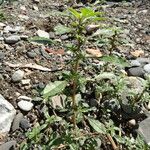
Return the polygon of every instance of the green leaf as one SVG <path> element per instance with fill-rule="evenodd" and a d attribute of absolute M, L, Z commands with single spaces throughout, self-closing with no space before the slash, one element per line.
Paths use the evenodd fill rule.
<path fill-rule="evenodd" d="M 54 41 L 50 39 L 42 37 L 40 37 L 36 36 L 31 38 L 30 37 L 29 42 L 34 42 L 42 44 L 50 44 L 50 45 L 54 43 Z"/>
<path fill-rule="evenodd" d="M 65 88 L 67 84 L 67 81 L 54 81 L 56 82 L 51 82 L 48 84 L 47 84 L 42 93 L 44 98 L 47 99 L 50 97 L 55 96 L 57 94 L 61 93 Z"/>
<path fill-rule="evenodd" d="M 120 66 L 124 66 L 122 67 L 127 66 L 129 65 L 126 61 L 126 60 L 120 57 L 113 55 L 109 56 L 103 56 L 100 58 L 101 60 L 106 62 L 115 64 Z"/>
<path fill-rule="evenodd" d="M 71 32 L 71 29 L 70 28 L 63 25 L 57 25 L 54 29 L 56 34 L 59 35 L 60 35 Z"/>
<path fill-rule="evenodd" d="M 70 13 L 76 18 L 79 19 L 81 17 L 80 13 L 78 13 L 75 9 L 71 8 L 69 8 Z"/>
<path fill-rule="evenodd" d="M 94 130 L 100 133 L 105 134 L 106 132 L 106 130 L 104 124 L 100 122 L 97 120 L 87 117 L 88 120 L 90 125 L 92 126 Z"/>

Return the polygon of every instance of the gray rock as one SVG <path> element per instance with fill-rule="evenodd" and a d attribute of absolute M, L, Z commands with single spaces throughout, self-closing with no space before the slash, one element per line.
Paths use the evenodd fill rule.
<path fill-rule="evenodd" d="M 150 63 L 150 58 L 140 58 L 140 57 L 135 60 L 139 61 L 139 63 L 144 64 L 142 65 Z"/>
<path fill-rule="evenodd" d="M 5 53 L 4 52 L 0 52 L 0 60 L 4 59 L 5 55 Z"/>
<path fill-rule="evenodd" d="M 55 33 L 53 32 L 49 32 L 49 35 L 51 39 L 54 39 L 55 37 Z"/>
<path fill-rule="evenodd" d="M 146 64 L 144 67 L 144 69 L 146 73 L 150 73 L 150 64 Z"/>
<path fill-rule="evenodd" d="M 12 105 L 6 100 L 4 98 L 1 94 L 0 96 L 0 134 L 7 134 L 10 130 L 11 124 L 15 116 L 16 112 L 16 111 Z"/>
<path fill-rule="evenodd" d="M 14 131 L 18 129 L 19 129 L 20 123 L 21 119 L 22 121 L 23 115 L 22 113 L 18 113 L 15 117 L 12 125 L 12 131 Z"/>
<path fill-rule="evenodd" d="M 31 52 L 27 52 L 27 56 L 30 58 L 34 58 L 38 55 L 34 52 L 32 50 Z"/>
<path fill-rule="evenodd" d="M 33 105 L 34 104 L 28 101 L 22 100 L 18 102 L 18 105 L 21 110 L 26 111 L 30 111 L 32 109 Z"/>
<path fill-rule="evenodd" d="M 0 146 L 0 150 L 11 150 L 12 148 L 15 149 L 16 141 L 14 140 L 10 141 L 9 141 L 1 145 Z"/>
<path fill-rule="evenodd" d="M 13 33 L 18 32 L 24 27 L 19 26 L 13 27 L 13 28 L 9 26 L 6 26 L 4 29 L 5 34 L 6 33 L 11 32 Z"/>
<path fill-rule="evenodd" d="M 132 67 L 130 68 L 129 68 L 126 70 L 129 76 L 135 76 L 140 77 L 144 77 L 144 75 L 145 73 L 143 68 L 139 67 Z"/>
<path fill-rule="evenodd" d="M 21 40 L 27 40 L 28 38 L 28 36 L 26 35 L 22 35 L 20 36 Z"/>
<path fill-rule="evenodd" d="M 140 62 L 137 60 L 131 60 L 130 65 L 131 63 L 131 66 L 137 67 L 141 66 Z"/>
<path fill-rule="evenodd" d="M 59 38 L 61 38 L 61 40 L 67 40 L 68 38 L 68 36 L 67 35 L 63 35 Z"/>
<path fill-rule="evenodd" d="M 5 39 L 5 43 L 10 44 L 14 44 L 21 40 L 20 38 L 21 37 L 17 35 L 13 35 L 11 36 L 10 36 L 6 38 Z"/>
<path fill-rule="evenodd" d="M 150 145 L 150 117 L 146 119 L 139 123 L 139 127 L 137 131 L 144 139 L 147 144 Z"/>
<path fill-rule="evenodd" d="M 141 93 L 144 89 L 146 82 L 143 78 L 130 76 L 131 77 L 128 77 L 124 78 L 124 80 L 130 92 L 131 91 L 135 91 L 133 92 L 138 94 Z M 125 92 L 127 92 L 126 90 Z"/>
<path fill-rule="evenodd" d="M 29 121 L 26 119 L 22 119 L 20 123 L 20 127 L 25 130 L 30 128 L 31 127 Z"/>
<path fill-rule="evenodd" d="M 24 71 L 20 70 L 17 70 L 17 72 L 16 70 L 12 76 L 12 81 L 14 82 L 18 82 L 22 80 L 24 76 Z"/>
<path fill-rule="evenodd" d="M 39 97 L 35 97 L 34 99 L 33 97 L 33 101 L 38 101 L 36 102 L 43 101 L 43 98 Z"/>
<path fill-rule="evenodd" d="M 40 89 L 44 89 L 45 85 L 43 82 L 40 82 L 38 85 L 39 90 Z"/>

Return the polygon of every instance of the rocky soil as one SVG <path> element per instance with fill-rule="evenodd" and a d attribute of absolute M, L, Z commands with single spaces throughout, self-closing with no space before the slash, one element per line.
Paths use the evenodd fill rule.
<path fill-rule="evenodd" d="M 54 33 L 54 27 L 61 22 L 61 19 L 57 19 L 57 16 L 48 15 L 56 10 L 62 11 L 67 8 L 67 4 L 59 0 L 19 0 L 8 4 L 4 3 L 1 7 L 1 11 L 6 16 L 6 20 L 2 20 L 0 23 L 0 95 L 0 112 L 5 113 L 9 110 L 8 116 L 3 115 L 5 122 L 0 120 L 0 125 L 2 122 L 3 127 L 0 126 L 0 150 L 3 149 L 7 150 L 14 145 L 18 148 L 19 144 L 24 140 L 26 131 L 33 126 L 38 118 L 37 111 L 40 111 L 40 105 L 36 103 L 36 100 L 41 100 L 39 93 L 49 81 L 54 81 L 59 71 L 63 69 L 65 62 L 70 56 L 64 52 L 63 46 L 55 46 L 55 47 L 40 45 L 34 43 L 30 43 L 28 39 L 36 35 L 42 37 L 53 39 L 60 41 L 69 40 L 68 35 L 59 36 Z M 140 1 L 124 2 L 108 2 L 102 5 L 102 9 L 106 14 L 111 27 L 114 25 L 120 27 L 125 30 L 126 34 L 125 38 L 131 41 L 132 47 L 124 48 L 120 46 L 118 51 L 116 51 L 117 55 L 124 55 L 129 61 L 131 63 L 129 67 L 125 68 L 127 75 L 145 78 L 145 75 L 150 73 L 150 0 L 138 0 Z M 5 105 L 9 105 L 10 106 L 3 111 L 2 106 L 4 100 Z M 6 127 L 8 117 L 10 124 Z M 8 135 L 4 134 L 8 132 Z M 12 104 L 11 106 L 8 102 Z"/>

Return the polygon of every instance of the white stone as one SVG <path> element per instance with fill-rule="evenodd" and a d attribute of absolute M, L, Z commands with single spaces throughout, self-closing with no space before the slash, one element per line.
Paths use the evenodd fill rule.
<path fill-rule="evenodd" d="M 33 105 L 34 104 L 28 101 L 22 100 L 18 102 L 18 105 L 21 110 L 26 111 L 30 111 L 32 109 Z"/>
<path fill-rule="evenodd" d="M 39 10 L 37 6 L 33 6 L 33 9 L 37 11 Z"/>
<path fill-rule="evenodd" d="M 20 15 L 22 14 L 18 15 L 19 18 L 23 20 L 28 20 L 30 18 L 26 15 Z"/>
<path fill-rule="evenodd" d="M 21 37 L 17 35 L 13 35 L 11 36 L 10 36 L 6 38 L 5 39 L 5 43 L 10 44 L 14 44 L 21 40 L 20 38 Z"/>
<path fill-rule="evenodd" d="M 16 99 L 21 100 L 26 100 L 31 101 L 33 99 L 27 96 L 20 96 Z"/>
<path fill-rule="evenodd" d="M 9 26 L 6 26 L 4 29 L 4 33 L 7 33 L 11 30 L 13 30 L 13 28 Z"/>
<path fill-rule="evenodd" d="M 144 70 L 148 73 L 150 73 L 150 64 L 146 64 L 144 67 Z"/>
<path fill-rule="evenodd" d="M 38 30 L 37 33 L 38 36 L 40 37 L 49 38 L 49 33 L 46 32 L 42 30 Z"/>
<path fill-rule="evenodd" d="M 0 135 L 7 134 L 10 130 L 11 124 L 15 116 L 16 112 L 16 111 L 12 105 L 12 103 L 11 105 L 8 101 L 7 102 L 1 94 L 0 96 Z"/>
<path fill-rule="evenodd" d="M 25 6 L 21 6 L 20 9 L 24 11 L 26 11 L 26 7 Z"/>
<path fill-rule="evenodd" d="M 136 125 L 136 120 L 135 119 L 131 119 L 130 121 L 129 119 L 129 125 L 134 126 Z"/>
<path fill-rule="evenodd" d="M 1 22 L 0 23 L 0 27 L 5 27 L 7 25 Z"/>
<path fill-rule="evenodd" d="M 24 85 L 30 84 L 30 79 L 23 79 L 25 80 L 21 80 L 21 83 Z"/>
<path fill-rule="evenodd" d="M 24 76 L 24 71 L 20 70 L 17 70 L 17 72 L 16 70 L 12 76 L 12 81 L 14 82 L 18 82 L 22 80 Z"/>

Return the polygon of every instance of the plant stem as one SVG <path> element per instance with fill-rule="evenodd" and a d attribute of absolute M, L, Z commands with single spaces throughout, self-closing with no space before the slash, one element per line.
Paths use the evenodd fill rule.
<path fill-rule="evenodd" d="M 75 63 L 74 69 L 75 77 L 73 81 L 73 88 L 72 97 L 72 101 L 73 115 L 73 119 L 72 117 L 73 121 L 73 126 L 75 130 L 76 128 L 76 114 L 77 108 L 76 101 L 76 97 L 77 83 L 76 75 L 78 70 L 79 63 L 79 59 L 77 59 Z"/>
<path fill-rule="evenodd" d="M 113 139 L 110 134 L 107 134 L 107 137 L 111 144 L 113 148 L 113 150 L 119 150 L 119 149 L 116 145 Z"/>

